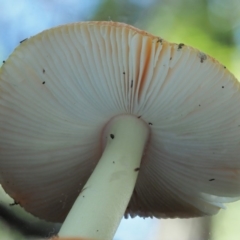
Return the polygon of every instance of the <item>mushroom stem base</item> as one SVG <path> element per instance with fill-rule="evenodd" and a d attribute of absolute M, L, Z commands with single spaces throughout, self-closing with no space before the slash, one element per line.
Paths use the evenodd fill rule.
<path fill-rule="evenodd" d="M 149 126 L 143 121 L 134 116 L 128 115 L 121 115 L 112 119 L 108 124 L 104 132 L 103 137 L 107 140 L 105 149 L 96 167 L 73 206 L 64 222 L 58 236 L 65 237 L 65 236 L 72 237 L 87 237 L 93 239 L 101 239 L 108 240 L 112 239 L 123 216 L 132 194 L 136 182 L 143 153 L 145 147 L 149 136 Z"/>

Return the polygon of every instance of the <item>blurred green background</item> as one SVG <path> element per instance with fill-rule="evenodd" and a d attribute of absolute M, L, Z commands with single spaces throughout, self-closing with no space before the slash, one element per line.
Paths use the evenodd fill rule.
<path fill-rule="evenodd" d="M 195 47 L 219 60 L 240 80 L 240 4 L 240 0 L 123 0 L 33 0 L 0 0 L 0 60 L 5 60 L 22 39 L 33 35 L 45 29 L 61 24 L 77 21 L 99 20 L 124 22 L 150 32 L 171 42 L 182 43 Z M 154 229 L 146 229 L 153 234 L 138 236 L 133 230 L 133 236 L 129 234 L 131 230 L 125 230 L 129 235 L 119 235 L 115 238 L 121 240 L 144 240 L 148 239 L 155 240 L 236 240 L 240 239 L 240 203 L 229 204 L 227 210 L 222 210 L 217 216 L 192 220 L 169 220 L 153 221 Z M 39 237 L 47 237 L 57 232 L 60 226 L 59 224 L 49 224 L 32 217 L 17 206 L 10 207 L 11 200 L 1 189 L 0 194 L 0 227 L 0 239 L 7 240 L 33 239 Z"/>

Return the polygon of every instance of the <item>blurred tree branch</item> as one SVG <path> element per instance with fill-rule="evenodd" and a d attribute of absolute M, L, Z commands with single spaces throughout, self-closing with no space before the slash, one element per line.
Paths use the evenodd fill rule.
<path fill-rule="evenodd" d="M 12 228 L 18 231 L 23 235 L 27 237 L 50 237 L 54 235 L 56 235 L 60 228 L 60 224 L 48 223 L 47 222 L 36 219 L 31 218 L 31 219 L 27 218 L 22 215 L 10 210 L 10 207 L 8 207 L 1 203 L 0 206 L 0 218 L 8 225 Z M 13 207 L 15 206 L 11 207 L 11 208 L 15 208 Z"/>

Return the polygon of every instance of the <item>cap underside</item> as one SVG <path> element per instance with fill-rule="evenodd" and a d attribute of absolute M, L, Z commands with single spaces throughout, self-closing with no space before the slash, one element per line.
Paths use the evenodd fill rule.
<path fill-rule="evenodd" d="M 223 207 L 223 203 L 235 200 L 240 196 L 240 103 L 239 83 L 223 66 L 209 56 L 189 47 L 170 43 L 127 25 L 109 22 L 88 22 L 62 26 L 45 31 L 25 41 L 16 49 L 3 66 L 0 71 L 0 182 L 8 193 L 28 211 L 41 218 L 51 221 L 63 221 L 72 205 L 97 163 L 101 155 L 101 132 L 106 123 L 114 116 L 125 113 L 136 115 L 151 124 L 151 139 L 143 159 L 136 186 L 126 213 L 132 215 L 163 217 L 189 217 L 215 213 Z"/>

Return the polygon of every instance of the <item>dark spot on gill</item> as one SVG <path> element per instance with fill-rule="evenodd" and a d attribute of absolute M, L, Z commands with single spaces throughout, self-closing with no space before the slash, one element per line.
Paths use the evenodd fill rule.
<path fill-rule="evenodd" d="M 114 134 L 110 134 L 110 136 L 113 140 L 115 136 L 114 135 Z"/>
<path fill-rule="evenodd" d="M 149 124 L 149 125 L 153 125 L 150 121 Z"/>
<path fill-rule="evenodd" d="M 136 172 L 140 170 L 140 167 L 138 167 L 133 170 L 136 171 Z"/>
<path fill-rule="evenodd" d="M 14 200 L 14 202 L 8 205 L 11 206 L 20 205 L 18 204 L 20 203 Z"/>
<path fill-rule="evenodd" d="M 5 62 L 5 60 L 3 60 L 3 65 Z"/>
<path fill-rule="evenodd" d="M 178 46 L 178 51 L 180 48 L 181 50 L 184 45 L 183 42 L 182 44 L 181 42 Z"/>
<path fill-rule="evenodd" d="M 204 53 L 200 53 L 200 62 L 203 63 L 207 58 L 207 57 Z"/>
<path fill-rule="evenodd" d="M 42 72 L 45 73 L 45 69 L 43 69 Z"/>
<path fill-rule="evenodd" d="M 224 88 L 224 86 L 221 87 Z"/>
<path fill-rule="evenodd" d="M 45 82 L 45 81 L 43 81 L 42 83 L 44 86 Z"/>
<path fill-rule="evenodd" d="M 211 179 L 208 180 L 210 181 L 214 181 L 216 179 L 213 178 Z"/>
<path fill-rule="evenodd" d="M 27 40 L 29 38 L 26 38 L 22 40 L 21 39 L 20 44 Z"/>
<path fill-rule="evenodd" d="M 133 86 L 133 80 L 131 80 L 131 89 Z"/>

